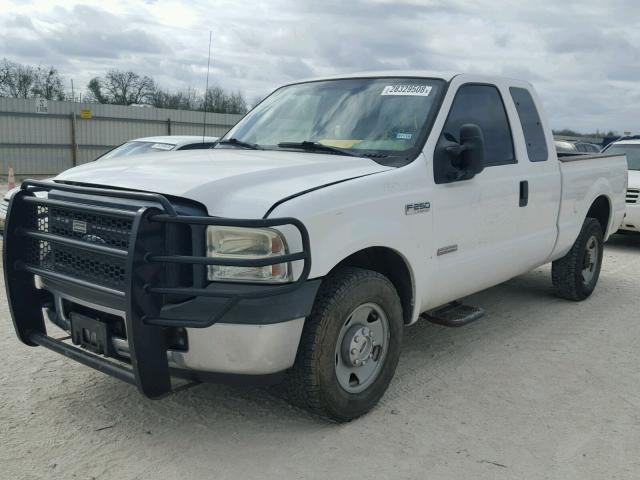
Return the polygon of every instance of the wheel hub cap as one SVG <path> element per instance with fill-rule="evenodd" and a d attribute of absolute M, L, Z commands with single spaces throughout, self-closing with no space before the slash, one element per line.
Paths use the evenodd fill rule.
<path fill-rule="evenodd" d="M 363 391 L 377 379 L 384 363 L 389 342 L 389 324 L 386 315 L 380 306 L 374 303 L 366 303 L 359 306 L 350 313 L 344 322 L 338 337 L 335 354 L 335 372 L 338 382 L 343 389 L 349 393 L 357 393 Z"/>
<path fill-rule="evenodd" d="M 373 336 L 373 332 L 367 327 L 362 327 L 358 325 L 353 325 L 345 335 L 343 340 L 342 355 L 344 362 L 354 367 L 366 364 L 367 360 L 373 357 L 373 353 L 375 341 Z"/>

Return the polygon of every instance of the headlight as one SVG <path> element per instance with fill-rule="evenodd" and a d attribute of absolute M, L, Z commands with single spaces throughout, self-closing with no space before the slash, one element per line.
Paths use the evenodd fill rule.
<path fill-rule="evenodd" d="M 261 259 L 280 256 L 288 254 L 288 248 L 285 240 L 277 230 L 264 228 L 223 227 L 215 226 L 209 226 L 206 231 L 207 239 L 207 256 L 222 259 Z M 212 265 L 208 266 L 208 279 L 212 281 L 239 281 L 262 282 L 287 282 L 291 280 L 291 271 L 289 263 L 278 263 L 262 267 L 244 267 Z"/>

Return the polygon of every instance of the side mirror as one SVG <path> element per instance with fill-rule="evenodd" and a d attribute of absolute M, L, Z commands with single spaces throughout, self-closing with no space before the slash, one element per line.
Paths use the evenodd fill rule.
<path fill-rule="evenodd" d="M 481 128 L 475 124 L 463 124 L 460 129 L 460 143 L 463 149 L 460 156 L 464 167 L 472 172 L 476 175 L 482 172 L 484 168 L 484 136 Z"/>
<path fill-rule="evenodd" d="M 445 132 L 438 143 L 434 156 L 434 174 L 436 183 L 447 183 L 470 179 L 484 170 L 484 136 L 480 127 L 475 124 L 465 124 L 461 126 L 459 134 L 460 142 L 456 141 L 451 133 Z"/>

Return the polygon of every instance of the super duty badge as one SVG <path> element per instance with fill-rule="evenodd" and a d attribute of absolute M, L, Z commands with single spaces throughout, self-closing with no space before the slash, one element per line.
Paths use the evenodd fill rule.
<path fill-rule="evenodd" d="M 415 203 L 405 204 L 405 215 L 411 215 L 421 213 L 427 213 L 430 209 L 430 202 L 419 202 Z"/>

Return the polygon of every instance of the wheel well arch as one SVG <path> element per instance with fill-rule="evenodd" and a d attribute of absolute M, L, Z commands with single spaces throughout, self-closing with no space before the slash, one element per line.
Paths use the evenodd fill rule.
<path fill-rule="evenodd" d="M 395 287 L 401 302 L 403 313 L 403 320 L 406 325 L 411 322 L 413 312 L 415 295 L 412 273 L 408 263 L 404 257 L 395 250 L 387 247 L 369 247 L 351 254 L 338 263 L 332 270 L 345 266 L 349 266 L 363 268 L 375 271 L 387 277 Z"/>
<path fill-rule="evenodd" d="M 600 195 L 593 201 L 587 213 L 587 217 L 595 218 L 600 224 L 603 232 L 603 236 L 606 238 L 611 212 L 611 206 L 608 197 L 604 195 Z"/>

